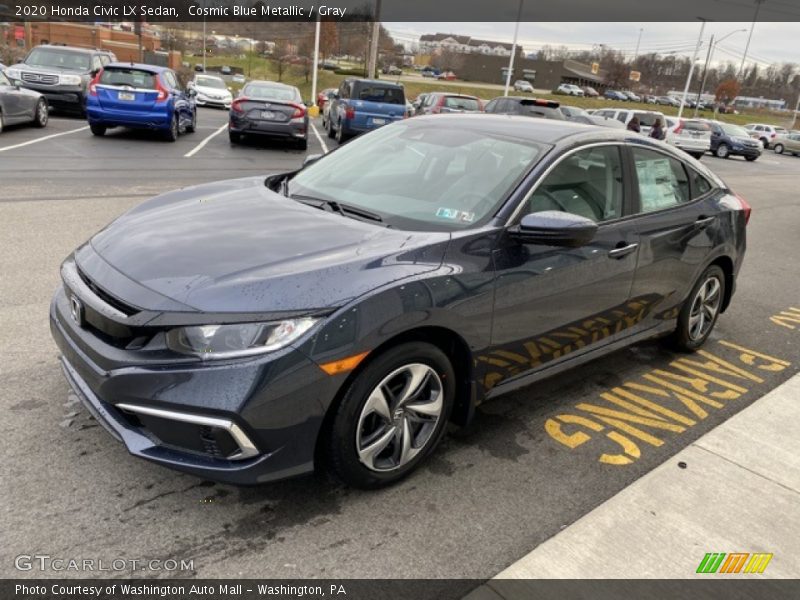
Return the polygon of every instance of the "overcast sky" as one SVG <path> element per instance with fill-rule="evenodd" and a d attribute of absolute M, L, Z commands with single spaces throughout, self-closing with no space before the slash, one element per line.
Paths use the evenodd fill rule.
<path fill-rule="evenodd" d="M 519 42 L 527 52 L 532 52 L 546 44 L 557 46 L 564 45 L 576 50 L 589 49 L 596 44 L 605 44 L 633 56 L 641 28 L 642 32 L 640 54 L 652 52 L 666 53 L 674 52 L 691 57 L 701 28 L 700 22 L 654 23 L 520 23 Z M 777 62 L 792 62 L 800 64 L 800 24 L 796 22 L 782 23 L 762 22 L 756 24 L 749 49 L 747 62 L 756 61 L 762 66 Z M 514 23 L 436 23 L 405 22 L 384 24 L 401 42 L 410 42 L 424 33 L 453 33 L 494 40 L 510 42 L 513 38 Z M 704 36 L 706 43 L 713 33 L 718 40 L 730 33 L 744 28 L 749 31 L 733 33 L 718 45 L 714 55 L 714 62 L 729 60 L 739 63 L 746 44 L 751 23 L 711 23 L 706 24 Z M 706 44 L 701 51 L 701 58 L 705 58 Z"/>

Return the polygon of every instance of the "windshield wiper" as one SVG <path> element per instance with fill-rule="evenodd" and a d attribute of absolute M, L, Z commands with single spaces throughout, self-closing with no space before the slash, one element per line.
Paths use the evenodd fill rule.
<path fill-rule="evenodd" d="M 332 211 L 345 216 L 352 216 L 373 221 L 379 223 L 383 223 L 383 219 L 379 214 L 357 207 L 350 205 L 343 204 L 333 200 L 326 200 L 304 195 L 296 194 L 289 197 L 298 201 L 316 208 L 324 209 L 328 206 Z"/>

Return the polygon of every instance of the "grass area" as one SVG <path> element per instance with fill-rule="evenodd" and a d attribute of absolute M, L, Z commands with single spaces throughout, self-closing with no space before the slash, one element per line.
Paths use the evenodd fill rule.
<path fill-rule="evenodd" d="M 278 80 L 277 66 L 275 61 L 254 55 L 250 57 L 211 56 L 207 57 L 207 65 L 212 67 L 226 65 L 240 68 L 249 79 L 257 79 Z M 551 94 L 537 94 L 536 97 L 558 101 L 562 104 L 591 109 L 610 107 L 659 111 L 668 116 L 676 116 L 678 111 L 677 107 L 664 106 L 641 103 L 612 101 L 602 98 L 585 98 Z M 424 92 L 441 91 L 471 95 L 487 100 L 502 95 L 502 91 L 472 86 L 468 83 L 444 86 L 437 82 L 420 78 L 419 82 L 403 82 L 409 101 Z M 756 110 L 736 115 L 728 114 L 716 116 L 719 120 L 740 125 L 756 122 L 764 122 L 778 125 L 789 126 L 791 119 L 791 113 L 777 113 Z M 311 72 L 307 82 L 303 66 L 286 64 L 280 81 L 298 87 L 303 97 L 309 99 L 311 95 Z M 332 71 L 320 70 L 318 74 L 318 90 L 337 87 L 345 76 L 336 74 Z M 702 118 L 713 118 L 712 111 L 699 111 L 698 116 Z M 695 113 L 693 108 L 685 108 L 684 116 L 691 117 Z M 200 57 L 190 57 L 186 59 L 192 64 L 201 62 Z M 394 79 L 390 76 L 383 76 L 388 82 Z M 238 86 L 233 84 L 234 91 L 238 91 Z M 359 65 L 350 65 L 346 68 L 353 68 Z"/>

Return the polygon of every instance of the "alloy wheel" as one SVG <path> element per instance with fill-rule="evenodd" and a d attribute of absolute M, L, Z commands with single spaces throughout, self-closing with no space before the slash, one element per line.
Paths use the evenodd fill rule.
<path fill-rule="evenodd" d="M 713 326 L 720 306 L 721 298 L 721 291 L 722 287 L 719 279 L 715 276 L 711 276 L 701 285 L 692 303 L 692 306 L 689 314 L 688 329 L 689 338 L 695 341 L 702 339 L 707 335 Z"/>
<path fill-rule="evenodd" d="M 383 472 L 397 470 L 410 462 L 423 450 L 432 439 L 444 407 L 444 391 L 441 379 L 431 366 L 420 363 L 411 363 L 396 369 L 389 374 L 373 389 L 362 408 L 356 432 L 356 448 L 360 462 L 372 471 Z"/>
<path fill-rule="evenodd" d="M 46 102 L 40 100 L 37 104 L 36 113 L 36 122 L 39 127 L 45 127 L 48 121 L 48 110 Z"/>

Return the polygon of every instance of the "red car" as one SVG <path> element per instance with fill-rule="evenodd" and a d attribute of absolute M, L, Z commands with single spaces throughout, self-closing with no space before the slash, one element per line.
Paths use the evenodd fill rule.
<path fill-rule="evenodd" d="M 456 75 L 451 71 L 445 71 L 436 76 L 436 79 L 440 80 L 444 80 L 451 81 L 456 79 Z"/>
<path fill-rule="evenodd" d="M 317 105 L 320 109 L 324 108 L 325 103 L 330 99 L 337 90 L 336 88 L 327 88 L 320 91 L 317 95 Z"/>

